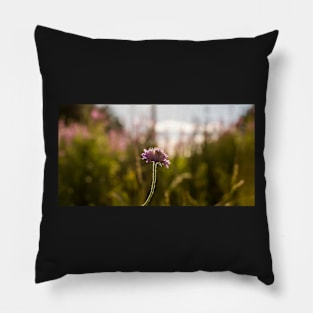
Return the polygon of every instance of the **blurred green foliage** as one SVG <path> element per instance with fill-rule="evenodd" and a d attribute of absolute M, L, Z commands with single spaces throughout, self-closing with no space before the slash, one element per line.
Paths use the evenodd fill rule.
<path fill-rule="evenodd" d="M 59 157 L 58 161 L 59 206 L 119 206 L 140 205 L 145 201 L 150 189 L 152 164 L 140 160 L 140 154 L 144 148 L 149 148 L 145 143 L 153 141 L 148 132 L 145 137 L 135 138 L 125 130 L 120 122 L 111 112 L 109 107 L 97 107 L 90 105 L 79 105 L 68 107 L 61 107 L 59 113 Z M 168 155 L 171 162 L 169 169 L 158 167 L 156 191 L 149 205 L 162 206 L 254 206 L 254 110 L 252 107 L 245 116 L 240 118 L 236 124 L 221 133 L 218 139 L 212 139 L 209 133 L 204 133 L 205 141 L 198 143 L 191 139 L 189 144 L 181 143 L 178 150 L 172 155 Z"/>

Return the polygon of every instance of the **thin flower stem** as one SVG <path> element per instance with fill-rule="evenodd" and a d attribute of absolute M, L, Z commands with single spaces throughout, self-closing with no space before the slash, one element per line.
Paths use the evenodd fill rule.
<path fill-rule="evenodd" d="M 154 193 L 156 184 L 156 178 L 157 172 L 156 174 L 157 168 L 157 162 L 152 162 L 152 182 L 150 192 L 146 200 L 142 205 L 142 206 L 146 206 L 150 201 Z"/>

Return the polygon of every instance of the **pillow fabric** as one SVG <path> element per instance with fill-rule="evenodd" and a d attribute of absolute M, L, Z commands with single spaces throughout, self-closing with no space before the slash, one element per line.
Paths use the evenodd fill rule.
<path fill-rule="evenodd" d="M 268 285 L 274 282 L 266 211 L 264 165 L 265 104 L 269 64 L 267 57 L 271 52 L 277 39 L 278 31 L 251 38 L 204 41 L 146 40 L 140 41 L 93 39 L 38 26 L 34 32 L 43 84 L 43 115 L 45 150 L 46 156 L 39 250 L 36 262 L 36 283 L 56 279 L 68 274 L 120 271 L 166 272 L 225 271 L 256 276 L 259 280 Z"/>

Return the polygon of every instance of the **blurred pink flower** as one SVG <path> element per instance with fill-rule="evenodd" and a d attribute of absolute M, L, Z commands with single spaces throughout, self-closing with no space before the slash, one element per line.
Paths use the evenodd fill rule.
<path fill-rule="evenodd" d="M 112 129 L 108 132 L 109 142 L 112 150 L 117 151 L 117 150 L 122 151 L 126 149 L 127 145 L 127 135 L 126 133 L 122 131 L 117 131 Z"/>
<path fill-rule="evenodd" d="M 91 118 L 94 120 L 100 120 L 104 119 L 104 114 L 101 112 L 96 108 L 94 108 L 90 113 Z"/>
<path fill-rule="evenodd" d="M 60 119 L 59 124 L 58 135 L 59 141 L 64 139 L 67 144 L 70 144 L 74 137 L 79 136 L 85 138 L 89 137 L 89 133 L 87 127 L 83 125 L 81 125 L 77 123 L 72 123 L 69 125 L 65 125 L 64 121 Z"/>

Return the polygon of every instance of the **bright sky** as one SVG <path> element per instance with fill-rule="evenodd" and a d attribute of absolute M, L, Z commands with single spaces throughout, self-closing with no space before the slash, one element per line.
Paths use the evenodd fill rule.
<path fill-rule="evenodd" d="M 215 135 L 221 130 L 221 123 L 226 127 L 237 120 L 242 115 L 254 105 L 249 104 L 219 105 L 212 104 L 198 105 L 191 104 L 187 105 L 183 104 L 162 105 L 155 105 L 156 109 L 156 129 L 158 145 L 169 152 L 174 149 L 175 145 L 180 141 L 188 140 L 188 136 L 193 134 L 196 129 L 197 133 L 194 138 L 197 142 L 203 142 L 203 130 L 205 129 Z M 114 114 L 117 116 L 124 126 L 136 136 L 137 134 L 145 131 L 151 124 L 151 105 L 146 104 L 136 105 L 119 104 L 117 105 L 109 105 Z"/>
<path fill-rule="evenodd" d="M 156 117 L 157 121 L 162 123 L 171 121 L 193 123 L 202 124 L 212 122 L 218 122 L 222 121 L 226 126 L 235 121 L 249 109 L 253 105 L 249 104 L 222 104 L 224 105 L 208 104 L 201 105 L 189 104 L 190 105 L 183 104 L 167 105 L 163 104 L 161 105 L 156 105 Z M 136 105 L 122 104 L 116 105 L 109 105 L 113 111 L 128 129 L 132 125 L 131 121 L 137 124 L 144 120 L 150 119 L 151 105 L 145 104 Z"/>

